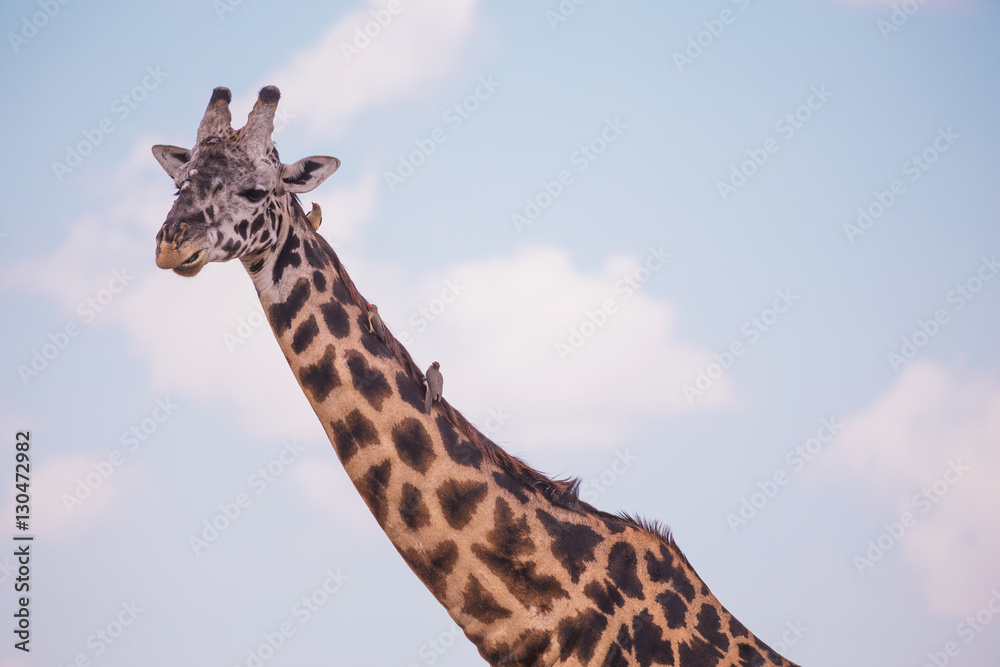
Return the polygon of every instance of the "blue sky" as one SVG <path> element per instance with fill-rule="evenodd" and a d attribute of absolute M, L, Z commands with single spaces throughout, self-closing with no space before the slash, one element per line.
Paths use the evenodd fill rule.
<path fill-rule="evenodd" d="M 171 204 L 172 185 L 148 151 L 156 143 L 190 145 L 213 86 L 232 88 L 234 124 L 241 124 L 260 85 L 276 84 L 283 92 L 275 141 L 286 163 L 314 153 L 338 156 L 342 169 L 306 199 L 323 204 L 325 233 L 358 285 L 421 364 L 441 361 L 449 401 L 505 447 L 551 475 L 580 475 L 587 501 L 664 521 L 717 597 L 759 636 L 802 665 L 921 665 L 950 649 L 949 664 L 987 667 L 1000 650 L 1000 537 L 1000 426 L 998 125 L 999 10 L 976 0 L 759 2 L 731 0 L 684 6 L 610 1 L 481 3 L 477 0 L 402 1 L 367 46 L 344 49 L 386 4 L 183 0 L 169 4 L 9 2 L 1 10 L 6 213 L 0 222 L 0 397 L 4 439 L 32 430 L 34 649 L 28 658 L 4 644 L 0 666 L 69 665 L 81 655 L 96 665 L 246 664 L 267 638 L 291 628 L 265 665 L 482 665 L 482 660 L 389 545 L 346 477 L 259 314 L 251 282 L 237 264 L 211 266 L 189 281 L 153 265 L 153 238 Z M 0 571 L 5 618 L 13 613 L 9 556 Z M 231 525 L 205 544 L 205 522 Z M 15 513 L 9 486 L 0 503 L 4 518 Z M 301 597 L 325 600 L 306 615 Z"/>

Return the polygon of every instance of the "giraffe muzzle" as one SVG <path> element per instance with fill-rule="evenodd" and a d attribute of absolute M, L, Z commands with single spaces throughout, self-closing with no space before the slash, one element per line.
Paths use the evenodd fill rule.
<path fill-rule="evenodd" d="M 173 269 L 177 274 L 187 277 L 195 276 L 208 261 L 208 252 L 206 248 L 199 248 L 193 243 L 184 240 L 187 230 L 187 225 L 182 223 L 172 230 L 168 228 L 169 222 L 164 224 L 156 238 L 156 265 L 162 269 Z"/>
<path fill-rule="evenodd" d="M 206 249 L 193 248 L 185 244 L 179 247 L 174 244 L 161 242 L 157 244 L 156 255 L 156 265 L 162 269 L 171 269 L 180 275 L 187 277 L 196 275 L 208 260 L 208 253 Z"/>
<path fill-rule="evenodd" d="M 172 269 L 175 273 L 187 277 L 195 276 L 207 262 L 208 256 L 207 250 L 201 249 L 187 249 L 181 252 L 174 248 L 159 246 L 157 250 L 156 261 L 157 266 L 162 269 Z"/>

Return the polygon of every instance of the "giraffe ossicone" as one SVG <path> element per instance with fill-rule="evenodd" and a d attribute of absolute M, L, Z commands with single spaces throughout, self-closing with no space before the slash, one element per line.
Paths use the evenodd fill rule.
<path fill-rule="evenodd" d="M 279 89 L 263 87 L 243 129 L 231 128 L 229 89 L 215 88 L 191 149 L 159 145 L 152 152 L 178 188 L 176 198 L 156 238 L 156 265 L 192 277 L 208 263 L 239 259 L 253 281 L 273 331 L 295 377 L 314 410 L 354 485 L 395 548 L 491 665 L 509 667 L 574 666 L 793 667 L 732 617 L 697 575 L 668 532 L 644 521 L 600 511 L 579 499 L 576 480 L 552 480 L 492 443 L 442 397 L 426 405 L 425 375 L 383 322 L 373 327 L 369 302 L 360 294 L 335 252 L 309 221 L 296 195 L 316 188 L 341 165 L 335 157 L 311 156 L 285 166 L 271 140 Z"/>

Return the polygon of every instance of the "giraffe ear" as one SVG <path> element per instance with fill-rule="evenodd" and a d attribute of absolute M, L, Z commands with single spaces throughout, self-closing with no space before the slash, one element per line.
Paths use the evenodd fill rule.
<path fill-rule="evenodd" d="M 176 146 L 164 145 L 154 145 L 152 148 L 152 153 L 159 163 L 171 178 L 175 178 L 179 168 L 191 160 L 191 151 Z"/>
<path fill-rule="evenodd" d="M 300 160 L 290 165 L 283 165 L 280 177 L 286 192 L 295 193 L 307 193 L 317 187 L 338 169 L 341 163 L 338 158 L 323 156 L 311 156 Z"/>

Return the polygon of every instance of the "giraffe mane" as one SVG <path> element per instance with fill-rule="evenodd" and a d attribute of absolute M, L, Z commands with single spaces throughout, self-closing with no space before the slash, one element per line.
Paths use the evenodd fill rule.
<path fill-rule="evenodd" d="M 533 468 L 519 458 L 509 453 L 484 435 L 442 396 L 439 403 L 445 417 L 477 450 L 527 488 L 538 491 L 551 502 L 565 509 L 594 516 L 601 520 L 633 527 L 651 534 L 676 552 L 686 564 L 691 566 L 685 555 L 680 551 L 668 526 L 657 520 L 650 520 L 624 512 L 614 514 L 597 509 L 579 498 L 580 479 L 576 477 L 554 479 Z M 320 245 L 329 256 L 351 300 L 362 312 L 366 312 L 369 301 L 361 295 L 327 240 L 310 226 L 298 195 L 292 194 L 294 217 L 305 225 L 306 233 L 312 233 Z M 385 335 L 384 343 L 412 380 L 420 385 L 424 383 L 425 375 L 402 344 L 393 335 L 383 320 Z"/>

